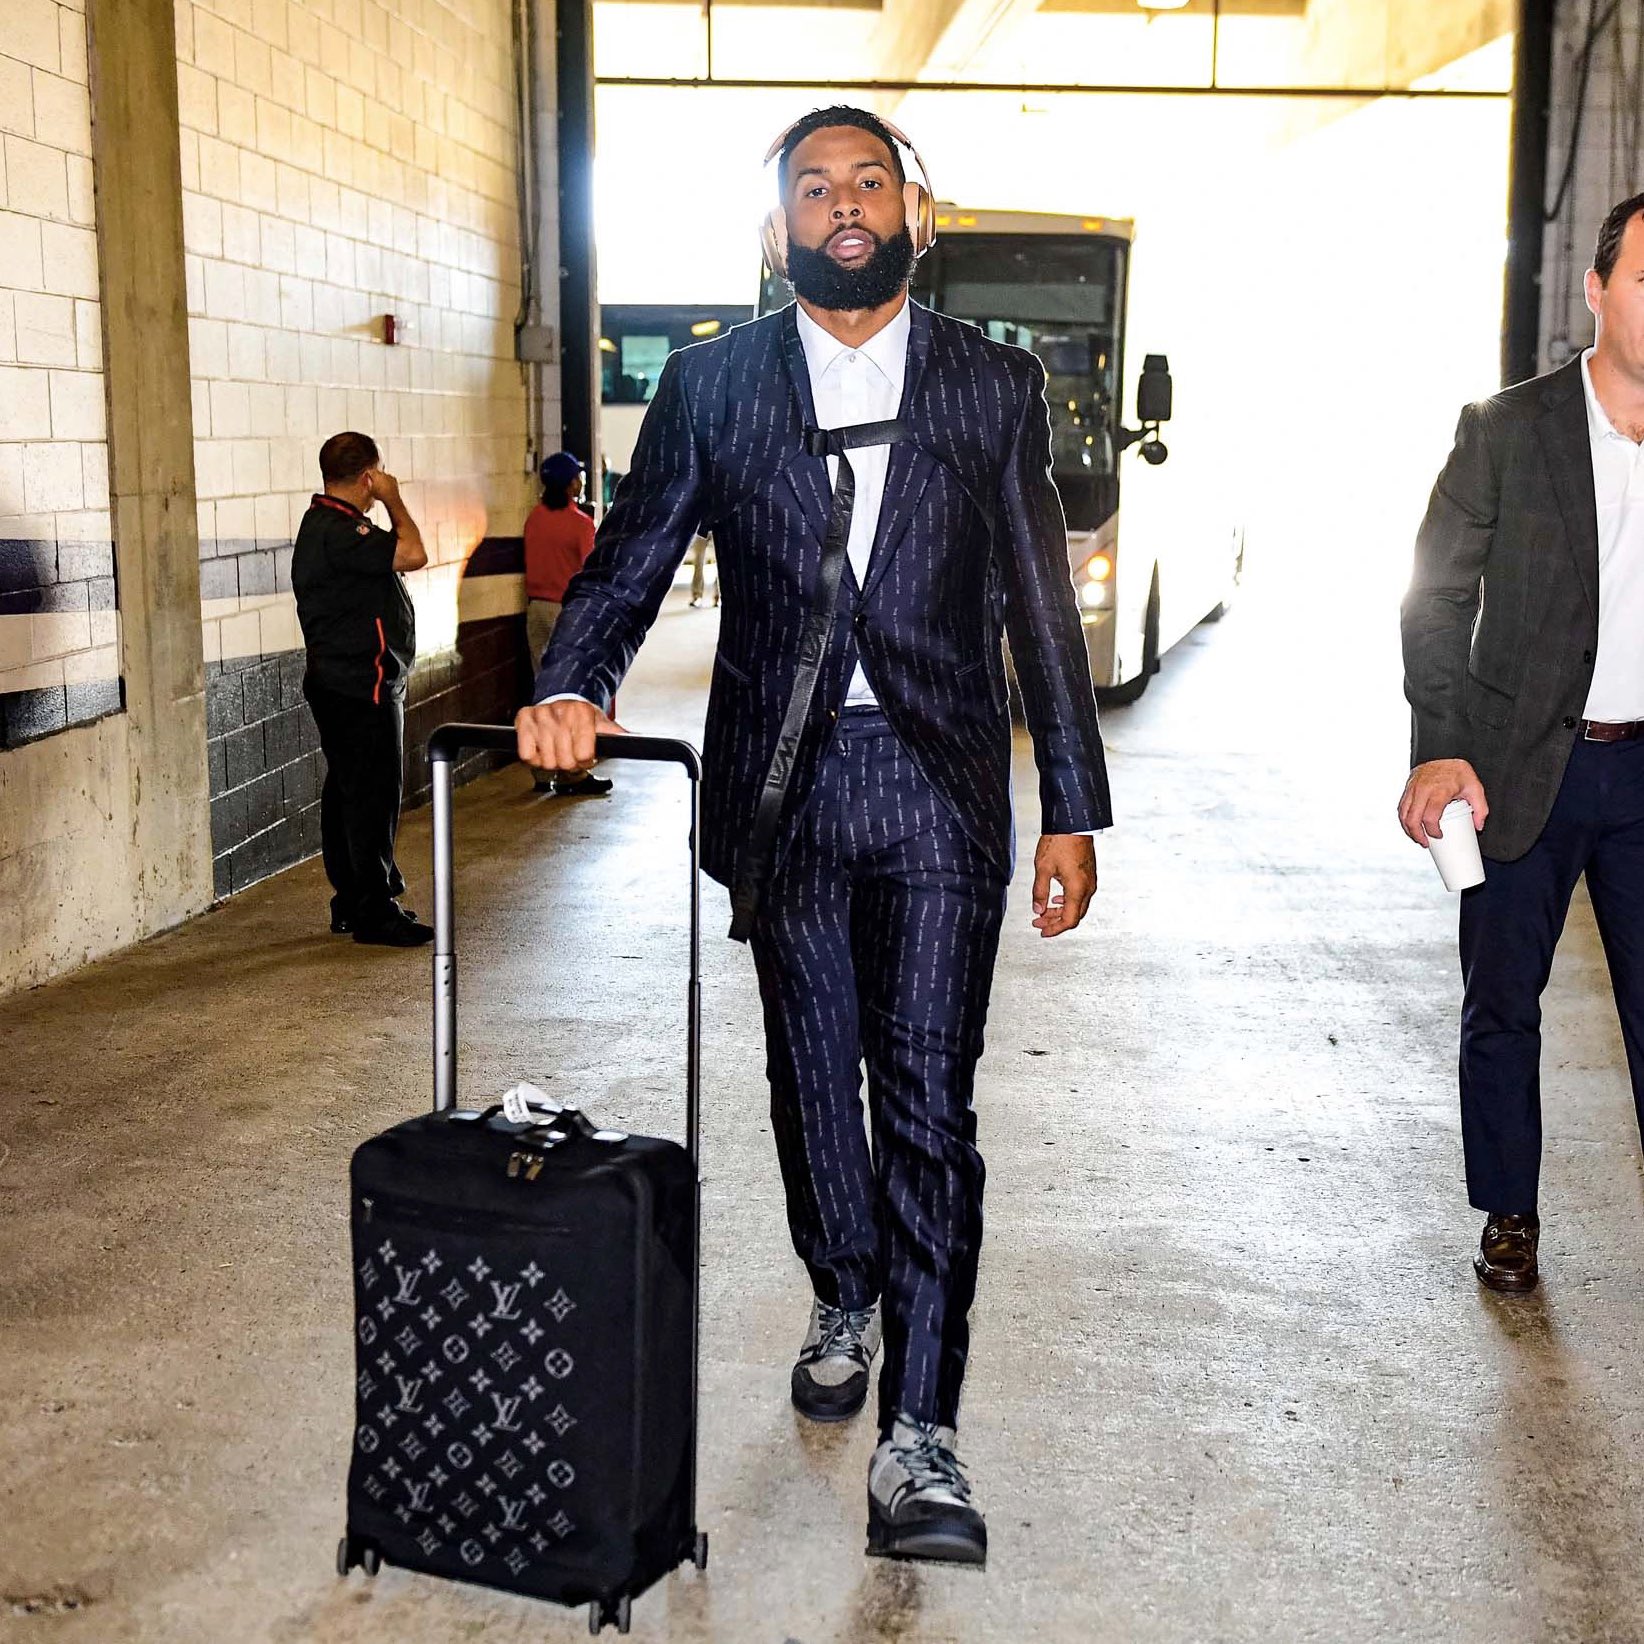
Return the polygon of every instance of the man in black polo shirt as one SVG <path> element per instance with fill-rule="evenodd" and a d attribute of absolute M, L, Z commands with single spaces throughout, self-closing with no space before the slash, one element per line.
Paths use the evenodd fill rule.
<path fill-rule="evenodd" d="M 381 469 L 378 448 L 368 435 L 348 431 L 329 438 L 319 451 L 324 493 L 314 495 L 296 536 L 291 576 L 307 653 L 304 693 L 314 715 L 327 767 L 321 802 L 323 862 L 333 890 L 331 929 L 365 943 L 412 948 L 432 939 L 434 931 L 396 903 L 405 886 L 393 857 L 403 780 L 404 694 L 415 651 L 414 612 L 401 573 L 423 568 L 428 558 L 417 526 L 401 499 L 396 479 Z M 392 524 L 388 531 L 372 524 L 365 511 L 381 500 Z"/>

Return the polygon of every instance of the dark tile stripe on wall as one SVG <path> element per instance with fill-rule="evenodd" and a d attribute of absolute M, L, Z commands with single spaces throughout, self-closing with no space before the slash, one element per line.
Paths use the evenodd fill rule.
<path fill-rule="evenodd" d="M 25 624 L 33 617 L 76 612 L 98 613 L 117 610 L 117 593 L 112 543 L 0 538 L 0 623 Z M 123 685 L 117 673 L 105 678 L 7 691 L 4 668 L 0 666 L 0 749 L 16 747 L 77 724 L 86 723 L 123 709 Z"/>
<path fill-rule="evenodd" d="M 305 653 L 293 650 L 280 655 L 206 664 L 207 750 L 211 800 L 211 826 L 216 894 L 224 897 L 319 849 L 318 797 L 323 764 L 313 723 L 302 694 Z"/>
<path fill-rule="evenodd" d="M 199 548 L 201 567 L 201 596 L 203 600 L 258 595 L 290 591 L 293 548 L 289 541 L 277 539 L 201 538 Z"/>

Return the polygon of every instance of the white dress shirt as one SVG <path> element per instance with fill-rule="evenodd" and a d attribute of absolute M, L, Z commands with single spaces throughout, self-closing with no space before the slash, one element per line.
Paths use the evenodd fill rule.
<path fill-rule="evenodd" d="M 1590 349 L 1582 355 L 1581 368 L 1591 448 L 1598 533 L 1599 565 L 1599 632 L 1594 671 L 1583 717 L 1597 721 L 1644 720 L 1644 447 L 1615 428 L 1594 391 L 1589 368 Z"/>
<path fill-rule="evenodd" d="M 827 429 L 895 418 L 901 405 L 912 318 L 906 298 L 894 317 L 865 343 L 855 347 L 840 341 L 809 316 L 802 306 L 797 308 L 798 331 L 803 346 L 818 426 Z M 891 449 L 888 444 L 859 448 L 848 453 L 856 487 L 847 552 L 858 587 L 864 586 L 879 522 Z M 858 660 L 847 690 L 846 706 L 877 705 L 877 699 Z M 826 458 L 830 484 L 837 482 L 838 457 Z"/>

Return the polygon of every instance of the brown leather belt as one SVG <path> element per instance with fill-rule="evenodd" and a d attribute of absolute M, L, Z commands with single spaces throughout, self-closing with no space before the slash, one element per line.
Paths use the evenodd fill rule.
<path fill-rule="evenodd" d="M 1616 722 L 1601 722 L 1582 719 L 1578 723 L 1583 740 L 1605 743 L 1624 742 L 1644 737 L 1644 721 Z"/>

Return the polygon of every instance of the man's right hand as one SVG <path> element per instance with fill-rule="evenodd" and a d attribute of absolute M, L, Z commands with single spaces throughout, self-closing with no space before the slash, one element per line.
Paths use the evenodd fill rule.
<path fill-rule="evenodd" d="M 1441 816 L 1446 805 L 1459 798 L 1467 801 L 1472 809 L 1475 829 L 1482 829 L 1489 810 L 1482 784 L 1470 763 L 1462 759 L 1442 759 L 1419 764 L 1410 772 L 1399 806 L 1399 821 L 1406 835 L 1425 848 L 1430 838 L 1442 838 Z"/>
<path fill-rule="evenodd" d="M 584 773 L 596 762 L 596 736 L 602 734 L 626 734 L 625 730 L 589 701 L 571 698 L 522 708 L 515 719 L 519 760 L 538 769 L 568 773 Z"/>

